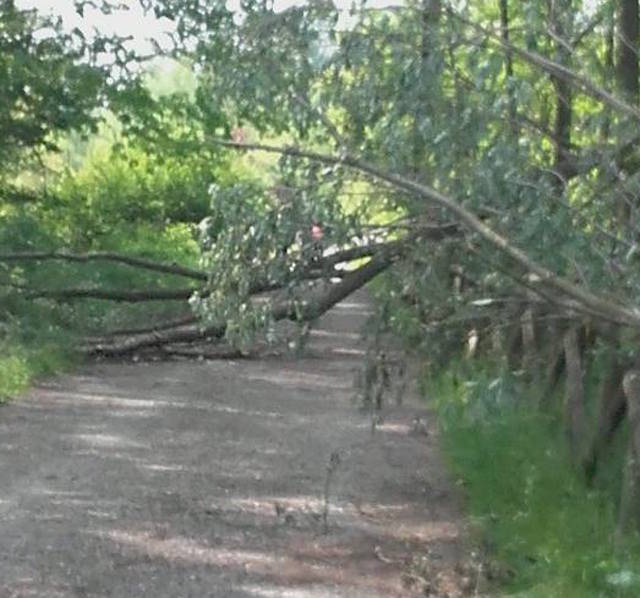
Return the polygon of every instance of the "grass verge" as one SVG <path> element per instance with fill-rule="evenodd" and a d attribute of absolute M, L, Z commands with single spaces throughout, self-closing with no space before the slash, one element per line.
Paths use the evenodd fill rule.
<path fill-rule="evenodd" d="M 571 462 L 563 430 L 557 424 L 558 419 L 538 412 L 525 394 L 518 395 L 517 383 L 505 377 L 491 378 L 475 371 L 468 381 L 450 372 L 429 383 L 429 393 L 435 402 L 441 417 L 443 446 L 455 477 L 464 490 L 466 505 L 494 586 L 491 595 L 550 598 L 627 597 L 640 596 L 640 543 L 637 537 L 629 539 L 624 551 L 615 553 L 612 543 L 619 490 L 619 476 L 609 476 L 595 489 L 588 489 Z"/>

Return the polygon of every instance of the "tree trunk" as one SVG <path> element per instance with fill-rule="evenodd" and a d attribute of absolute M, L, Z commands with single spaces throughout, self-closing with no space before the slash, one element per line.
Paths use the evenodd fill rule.
<path fill-rule="evenodd" d="M 605 54 L 604 58 L 605 74 L 605 82 L 609 87 L 613 87 L 612 82 L 615 70 L 615 18 L 612 17 L 607 25 L 605 43 Z M 611 110 L 605 106 L 603 119 L 600 133 L 602 142 L 605 143 L 609 141 L 609 137 L 611 132 L 612 116 Z"/>
<path fill-rule="evenodd" d="M 584 389 L 582 357 L 580 347 L 578 326 L 572 326 L 566 333 L 563 340 L 565 354 L 566 372 L 566 417 L 570 446 L 574 462 L 580 463 L 583 451 L 586 427 L 586 421 L 584 401 Z"/>
<path fill-rule="evenodd" d="M 513 317 L 507 328 L 506 341 L 506 357 L 507 367 L 512 371 L 522 368 L 523 345 L 521 320 L 522 316 L 521 310 L 513 316 Z"/>
<path fill-rule="evenodd" d="M 558 337 L 549 343 L 554 347 L 549 359 L 549 365 L 545 377 L 545 389 L 540 397 L 539 404 L 540 408 L 544 409 L 551 404 L 551 400 L 563 376 L 566 367 L 564 345 L 562 337 Z"/>
<path fill-rule="evenodd" d="M 508 51 L 505 54 L 505 82 L 508 101 L 508 114 L 511 125 L 510 128 L 511 133 L 517 138 L 519 132 L 517 118 L 517 110 L 516 99 L 512 85 L 512 80 L 514 75 L 513 60 L 513 53 Z M 508 0 L 499 0 L 500 18 L 500 27 L 502 40 L 508 45 L 510 42 L 510 24 Z"/>
<path fill-rule="evenodd" d="M 638 0 L 621 0 L 618 13 L 618 50 L 617 77 L 619 89 L 629 103 L 637 104 L 640 90 L 638 59 L 639 11 Z"/>
<path fill-rule="evenodd" d="M 632 369 L 625 374 L 623 381 L 623 389 L 627 403 L 630 425 L 630 436 L 626 461 L 625 465 L 618 524 L 616 532 L 616 547 L 620 549 L 623 538 L 630 532 L 640 530 L 640 370 Z"/>
<path fill-rule="evenodd" d="M 602 454 L 610 444 L 626 413 L 626 401 L 622 382 L 627 366 L 616 354 L 614 346 L 606 376 L 603 381 L 600 392 L 599 410 L 595 435 L 585 456 L 584 465 L 585 478 L 589 487 L 593 484 Z"/>
<path fill-rule="evenodd" d="M 422 85 L 427 85 L 427 81 L 433 85 L 429 62 L 435 48 L 433 33 L 439 22 L 442 11 L 441 0 L 422 0 L 420 9 L 421 15 L 421 37 L 419 47 L 419 56 Z M 424 179 L 426 162 L 425 155 L 425 145 L 421 131 L 422 121 L 432 110 L 428 97 L 428 92 L 421 92 L 422 96 L 417 104 L 413 119 L 412 163 L 413 175 L 416 179 Z"/>
<path fill-rule="evenodd" d="M 638 36 L 639 32 L 639 13 L 638 0 L 621 0 L 618 12 L 617 34 L 618 44 L 616 75 L 619 92 L 628 103 L 634 106 L 638 105 L 639 89 Z M 616 201 L 616 218 L 621 229 L 626 229 L 632 216 L 632 207 L 629 198 L 622 192 Z"/>
<path fill-rule="evenodd" d="M 521 317 L 521 332 L 523 356 L 522 367 L 529 375 L 532 380 L 536 377 L 537 361 L 537 345 L 535 325 L 535 317 L 534 308 L 530 306 L 525 309 Z"/>
<path fill-rule="evenodd" d="M 337 303 L 364 285 L 390 266 L 394 256 L 385 253 L 375 257 L 365 265 L 345 275 L 341 282 L 332 285 L 320 295 L 311 298 L 302 306 L 300 314 L 294 303 L 287 300 L 273 307 L 272 316 L 274 320 L 293 319 L 291 320 L 313 321 L 322 315 Z M 226 322 L 204 327 L 190 326 L 138 335 L 116 342 L 93 345 L 85 351 L 89 355 L 121 356 L 146 348 L 178 343 L 186 343 L 201 340 L 222 338 L 226 331 Z"/>
<path fill-rule="evenodd" d="M 556 104 L 554 129 L 555 149 L 554 169 L 557 175 L 556 186 L 559 192 L 563 191 L 566 183 L 573 173 L 573 166 L 567 158 L 570 154 L 571 146 L 571 131 L 573 115 L 572 111 L 573 89 L 570 82 L 560 77 L 552 76 L 552 81 L 556 91 Z M 566 39 L 567 29 L 564 19 L 572 14 L 572 0 L 552 0 L 551 7 L 551 26 L 558 39 L 555 44 L 556 62 L 567 67 L 571 67 L 571 51 L 561 40 Z"/>

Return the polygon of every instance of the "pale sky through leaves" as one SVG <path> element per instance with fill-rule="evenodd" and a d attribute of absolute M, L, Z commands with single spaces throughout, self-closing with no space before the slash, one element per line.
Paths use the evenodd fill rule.
<path fill-rule="evenodd" d="M 69 30 L 77 27 L 89 38 L 95 29 L 105 35 L 115 34 L 126 37 L 131 37 L 128 47 L 141 55 L 154 54 L 153 46 L 148 39 L 152 38 L 162 47 L 170 48 L 169 37 L 165 34 L 175 27 L 169 19 L 156 19 L 153 14 L 145 14 L 137 1 L 133 0 L 129 2 L 129 9 L 116 11 L 112 14 L 105 15 L 99 10 L 86 5 L 83 18 L 76 13 L 73 0 L 15 0 L 19 8 L 35 8 L 44 13 L 51 13 L 62 17 L 65 27 Z M 354 19 L 348 14 L 354 0 L 333 0 L 335 5 L 342 11 L 338 24 L 338 29 L 348 29 Z M 278 12 L 291 7 L 305 4 L 309 0 L 274 0 L 274 9 Z M 404 0 L 368 0 L 367 7 L 376 8 L 403 4 Z M 587 16 L 594 12 L 599 0 L 585 0 L 583 7 Z M 227 5 L 230 9 L 239 11 L 240 0 L 227 0 Z M 156 66 L 163 70 L 171 67 L 169 63 L 155 61 Z"/>
<path fill-rule="evenodd" d="M 89 6 L 85 7 L 84 18 L 76 13 L 73 0 L 16 0 L 17 6 L 21 8 L 35 8 L 44 13 L 51 13 L 62 17 L 66 28 L 70 30 L 76 27 L 88 36 L 95 29 L 105 34 L 115 34 L 132 37 L 132 47 L 141 54 L 146 54 L 152 52 L 152 46 L 147 39 L 152 38 L 162 44 L 165 32 L 172 30 L 172 23 L 167 19 L 157 19 L 151 14 L 146 15 L 137 2 L 133 1 L 129 3 L 130 9 L 117 11 L 109 15 Z M 304 4 L 307 0 L 274 0 L 274 10 L 279 11 Z M 369 0 L 368 5 L 372 7 L 381 7 L 398 4 L 399 0 Z M 344 18 L 348 19 L 348 12 L 353 0 L 334 0 L 335 4 L 344 12 Z M 232 9 L 239 7 L 240 0 L 228 0 L 228 6 Z"/>

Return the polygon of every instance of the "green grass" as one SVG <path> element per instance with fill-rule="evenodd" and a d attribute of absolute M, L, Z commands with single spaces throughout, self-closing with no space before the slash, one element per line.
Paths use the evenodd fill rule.
<path fill-rule="evenodd" d="M 475 372 L 470 383 L 449 372 L 430 385 L 429 392 L 441 415 L 444 448 L 456 480 L 463 487 L 467 510 L 477 532 L 481 551 L 488 560 L 499 563 L 504 572 L 491 595 L 515 595 L 530 598 L 583 598 L 605 596 L 623 597 L 640 595 L 640 546 L 637 539 L 630 539 L 625 551 L 617 557 L 614 553 L 612 539 L 616 521 L 617 487 L 602 487 L 589 491 L 571 463 L 563 430 L 556 424 L 558 417 L 539 414 L 527 395 L 515 396 L 517 383 L 500 378 L 491 379 Z"/>
<path fill-rule="evenodd" d="M 0 404 L 10 399 L 25 391 L 33 381 L 41 377 L 54 374 L 69 367 L 73 361 L 71 353 L 61 346 L 52 343 L 48 343 L 35 348 L 29 348 L 21 345 L 3 346 L 0 351 Z"/>

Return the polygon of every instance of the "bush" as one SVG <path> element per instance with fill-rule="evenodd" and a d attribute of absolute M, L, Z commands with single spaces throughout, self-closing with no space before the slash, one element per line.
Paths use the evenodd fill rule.
<path fill-rule="evenodd" d="M 58 344 L 47 343 L 35 349 L 14 343 L 10 346 L 5 345 L 1 347 L 2 355 L 0 359 L 0 403 L 24 391 L 35 378 L 55 373 L 64 369 L 72 363 L 71 353 Z"/>

